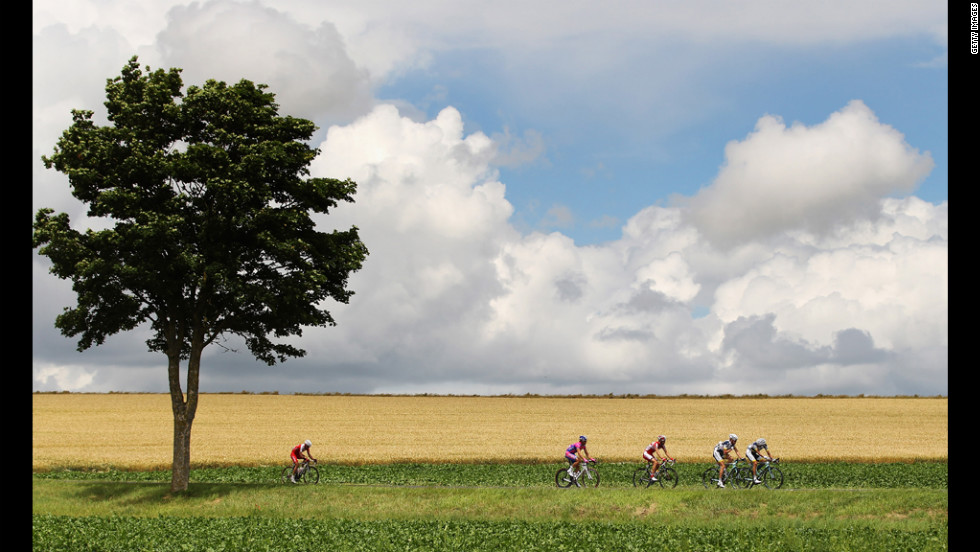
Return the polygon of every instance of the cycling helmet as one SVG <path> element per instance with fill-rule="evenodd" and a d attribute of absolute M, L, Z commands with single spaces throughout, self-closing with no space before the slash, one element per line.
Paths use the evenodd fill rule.
<path fill-rule="evenodd" d="M 587 437 L 583 435 L 582 434 L 579 438 L 580 443 L 581 442 L 585 442 L 587 441 Z"/>
<path fill-rule="evenodd" d="M 766 442 L 764 438 L 759 438 L 757 441 L 757 442 L 761 447 L 765 447 L 767 446 Z"/>
<path fill-rule="evenodd" d="M 309 448 L 313 445 L 312 444 L 310 440 L 306 440 L 304 443 L 304 445 L 308 448 Z"/>
<path fill-rule="evenodd" d="M 729 440 L 732 441 L 737 441 L 738 439 L 737 435 L 733 433 L 729 435 Z"/>
<path fill-rule="evenodd" d="M 658 442 L 663 443 L 664 443 L 666 439 L 665 435 L 659 435 L 658 438 Z"/>

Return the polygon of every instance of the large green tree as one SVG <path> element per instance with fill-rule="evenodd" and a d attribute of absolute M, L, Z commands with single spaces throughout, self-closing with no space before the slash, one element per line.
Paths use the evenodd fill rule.
<path fill-rule="evenodd" d="M 73 123 L 61 136 L 52 155 L 42 157 L 45 166 L 67 174 L 73 196 L 87 205 L 89 216 L 110 219 L 111 229 L 79 231 L 72 228 L 67 214 L 43 208 L 37 212 L 33 228 L 33 246 L 51 261 L 51 273 L 72 282 L 78 303 L 55 318 L 55 325 L 65 336 L 79 336 L 78 351 L 102 344 L 107 336 L 149 324 L 148 350 L 166 354 L 174 424 L 172 491 L 185 491 L 189 482 L 191 429 L 197 406 L 202 352 L 206 347 L 231 335 L 241 336 L 252 355 L 270 365 L 306 353 L 282 339 L 300 335 L 304 326 L 336 325 L 325 305 L 327 299 L 347 304 L 353 292 L 347 289 L 349 275 L 360 268 L 368 253 L 355 226 L 345 231 L 319 232 L 311 214 L 327 212 L 341 201 L 353 202 L 354 181 L 309 177 L 308 166 L 319 151 L 306 145 L 316 128 L 309 120 L 279 115 L 273 94 L 245 79 L 231 86 L 213 79 L 184 91 L 179 69 L 142 71 L 135 56 L 106 85 L 108 126 L 94 124 L 92 110 L 73 110 Z M 181 388 L 182 363 L 186 363 L 186 394 Z"/>

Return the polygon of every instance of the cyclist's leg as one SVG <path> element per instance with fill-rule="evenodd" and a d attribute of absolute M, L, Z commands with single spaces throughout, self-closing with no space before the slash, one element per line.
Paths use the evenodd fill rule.
<path fill-rule="evenodd" d="M 647 470 L 650 478 L 653 478 L 655 474 L 655 469 L 654 465 L 655 460 L 654 456 L 649 454 L 648 452 L 644 451 L 642 456 L 647 464 Z"/>
<path fill-rule="evenodd" d="M 751 468 L 752 480 L 755 484 L 759 482 L 757 475 L 757 468 L 760 458 L 756 455 L 750 450 L 746 448 L 746 458 L 751 462 Z"/>
<path fill-rule="evenodd" d="M 730 453 L 726 453 L 722 454 L 717 452 L 715 454 L 715 458 L 719 465 L 718 485 L 724 488 L 724 477 L 726 469 L 726 462 L 731 461 Z"/>
<path fill-rule="evenodd" d="M 565 458 L 569 465 L 568 472 L 570 477 L 574 477 L 578 463 L 576 455 L 572 455 L 566 452 Z"/>

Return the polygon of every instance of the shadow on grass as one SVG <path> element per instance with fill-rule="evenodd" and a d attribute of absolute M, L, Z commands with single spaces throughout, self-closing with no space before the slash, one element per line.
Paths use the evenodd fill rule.
<path fill-rule="evenodd" d="M 203 502 L 223 500 L 237 494 L 248 492 L 254 489 L 268 488 L 268 485 L 233 483 L 190 483 L 186 491 L 172 493 L 169 483 L 95 482 L 85 482 L 77 485 L 77 491 L 73 493 L 76 499 L 91 501 L 109 502 L 125 506 L 139 506 L 164 505 L 185 502 Z"/>

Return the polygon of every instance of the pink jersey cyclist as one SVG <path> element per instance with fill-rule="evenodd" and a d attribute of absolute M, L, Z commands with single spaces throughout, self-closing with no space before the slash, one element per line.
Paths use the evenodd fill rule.
<path fill-rule="evenodd" d="M 570 475 L 575 476 L 578 472 L 581 460 L 588 459 L 589 457 L 588 451 L 586 446 L 587 438 L 585 435 L 579 437 L 579 441 L 572 444 L 567 447 L 565 453 L 565 457 L 570 465 L 569 472 Z"/>

